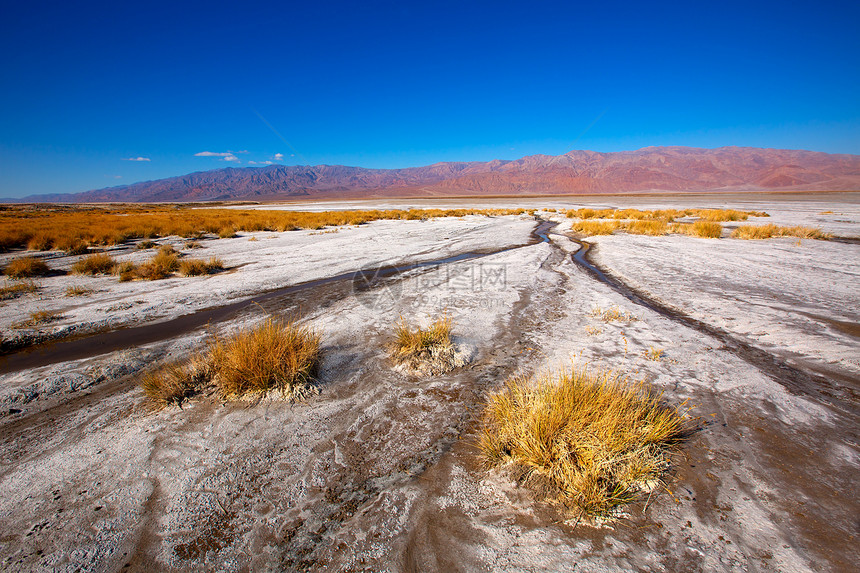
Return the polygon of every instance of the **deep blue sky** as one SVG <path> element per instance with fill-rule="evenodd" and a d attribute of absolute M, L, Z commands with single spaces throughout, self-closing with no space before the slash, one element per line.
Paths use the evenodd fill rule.
<path fill-rule="evenodd" d="M 676 4 L 592 2 L 458 2 L 412 3 L 383 1 L 290 3 L 216 2 L 5 3 L 0 19 L 0 197 L 78 191 L 252 162 L 278 161 L 284 164 L 344 164 L 371 167 L 403 167 L 455 160 L 511 159 L 535 153 L 558 154 L 574 149 L 617 151 L 656 145 L 780 147 L 860 154 L 860 2 L 685 2 Z M 233 156 L 195 156 L 203 151 Z"/>

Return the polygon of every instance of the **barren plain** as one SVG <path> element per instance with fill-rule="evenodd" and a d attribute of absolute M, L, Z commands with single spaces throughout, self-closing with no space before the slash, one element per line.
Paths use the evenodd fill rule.
<path fill-rule="evenodd" d="M 119 283 L 115 277 L 48 276 L 38 292 L 3 303 L 0 324 L 3 335 L 57 340 L 0 357 L 0 561 L 8 571 L 249 571 L 272 570 L 355 571 L 854 571 L 860 559 L 860 408 L 860 193 L 723 195 L 568 198 L 378 201 L 373 207 L 521 207 L 538 210 L 532 215 L 387 221 L 315 231 L 241 233 L 237 238 L 201 240 L 200 256 L 222 258 L 227 270 L 210 276 Z M 697 420 L 698 429 L 684 445 L 664 488 L 628 508 L 625 519 L 600 527 L 570 522 L 501 470 L 486 470 L 475 444 L 485 398 L 513 376 L 575 365 L 613 369 L 648 382 Z M 210 338 L 274 316 L 296 317 L 323 335 L 319 393 L 297 403 L 274 399 L 226 402 L 213 393 L 196 396 L 182 406 L 155 410 L 139 388 L 142 373 L 160 364 L 203 352 Z M 725 207 L 767 212 L 747 223 L 813 226 L 844 240 L 729 239 L 730 222 L 721 239 L 617 234 L 583 239 L 570 232 L 571 220 L 556 210 L 584 207 Z M 468 356 L 468 365 L 436 377 L 411 376 L 393 369 L 384 349 L 400 316 L 423 325 L 444 312 L 453 320 L 455 341 Z M 20 326 L 35 311 L 57 312 L 59 319 L 41 326 Z M 335 209 L 358 204 L 292 203 L 258 208 Z M 51 268 L 67 270 L 80 256 L 46 255 Z M 145 257 L 130 245 L 109 251 L 123 260 Z M 636 320 L 607 320 L 596 310 L 621 310 Z M 69 285 L 90 291 L 82 297 L 63 296 Z M 163 238 L 181 251 L 183 239 Z"/>

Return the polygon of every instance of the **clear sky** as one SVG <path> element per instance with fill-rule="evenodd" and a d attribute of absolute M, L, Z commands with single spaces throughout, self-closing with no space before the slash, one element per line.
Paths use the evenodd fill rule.
<path fill-rule="evenodd" d="M 351 2 L 173 2 L 5 2 L 0 17 L 0 197 L 80 191 L 228 166 L 248 167 L 270 161 L 285 164 L 343 164 L 370 167 L 404 167 L 456 160 L 512 159 L 536 153 L 559 154 L 575 149 L 615 151 L 658 145 L 774 147 L 860 154 L 860 2 L 573 2 L 439 1 L 418 3 L 364 0 Z"/>

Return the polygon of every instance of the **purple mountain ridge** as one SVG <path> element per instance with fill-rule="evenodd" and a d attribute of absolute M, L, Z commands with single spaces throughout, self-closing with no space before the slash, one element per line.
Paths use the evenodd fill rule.
<path fill-rule="evenodd" d="M 647 147 L 640 150 L 608 153 L 574 151 L 558 156 L 534 155 L 515 160 L 495 160 L 487 162 L 446 162 L 420 167 L 397 169 L 373 169 L 335 165 L 301 166 L 232 167 L 72 194 L 39 195 L 8 201 L 23 202 L 182 202 L 216 200 L 266 200 L 457 196 L 630 193 L 655 191 L 674 192 L 721 191 L 816 191 L 860 189 L 860 156 L 807 151 L 733 147 L 710 149 L 679 147 Z"/>

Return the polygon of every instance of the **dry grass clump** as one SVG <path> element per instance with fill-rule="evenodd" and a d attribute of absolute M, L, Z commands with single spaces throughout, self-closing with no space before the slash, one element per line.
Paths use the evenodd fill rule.
<path fill-rule="evenodd" d="M 687 234 L 698 237 L 707 238 L 720 238 L 722 234 L 722 227 L 719 222 L 714 222 L 703 220 L 699 220 L 690 225 L 684 227 L 683 231 Z"/>
<path fill-rule="evenodd" d="M 238 332 L 226 338 L 216 340 L 210 347 L 209 358 L 215 373 L 214 381 L 223 397 L 239 397 L 251 393 L 264 393 L 276 390 L 286 397 L 302 397 L 313 390 L 312 382 L 318 367 L 320 356 L 320 336 L 307 327 L 291 322 L 281 322 L 271 318 L 250 329 Z"/>
<path fill-rule="evenodd" d="M 143 240 L 137 243 L 135 248 L 138 250 L 145 250 L 155 248 L 157 245 L 156 241 L 148 240 Z"/>
<path fill-rule="evenodd" d="M 644 355 L 647 360 L 654 361 L 660 361 L 662 358 L 665 350 L 657 348 L 653 346 L 649 346 L 648 350 L 644 352 Z"/>
<path fill-rule="evenodd" d="M 583 369 L 549 374 L 536 379 L 518 378 L 509 381 L 504 389 L 491 396 L 484 412 L 479 447 L 489 466 L 504 466 L 511 464 L 524 484 L 534 489 L 541 498 L 558 503 L 577 519 L 605 519 L 619 516 L 621 505 L 628 503 L 653 490 L 671 465 L 671 456 L 685 435 L 685 421 L 676 409 L 663 405 L 660 397 L 642 383 L 631 383 L 610 372 L 589 372 Z"/>
<path fill-rule="evenodd" d="M 15 279 L 30 278 L 38 276 L 43 276 L 49 273 L 50 269 L 46 263 L 34 257 L 22 257 L 11 260 L 3 271 L 5 275 Z"/>
<path fill-rule="evenodd" d="M 625 223 L 621 226 L 623 230 L 631 234 L 658 236 L 665 235 L 668 231 L 668 226 L 666 221 L 662 220 L 638 220 Z"/>
<path fill-rule="evenodd" d="M 395 337 L 389 346 L 389 353 L 396 364 L 416 374 L 440 374 L 462 365 L 462 360 L 458 358 L 456 349 L 451 339 L 452 323 L 450 317 L 441 317 L 437 319 L 427 328 L 418 327 L 414 329 L 401 317 L 395 328 Z"/>
<path fill-rule="evenodd" d="M 575 232 L 590 236 L 601 235 L 610 235 L 619 228 L 620 223 L 616 221 L 601 221 L 585 220 L 577 222 L 572 225 L 572 230 Z"/>
<path fill-rule="evenodd" d="M 594 306 L 590 312 L 591 316 L 597 318 L 606 323 L 613 322 L 633 322 L 639 319 L 636 316 L 624 310 L 617 306 L 614 306 L 607 309 L 604 309 L 599 306 Z"/>
<path fill-rule="evenodd" d="M 745 221 L 753 212 L 747 212 L 728 209 L 696 209 L 692 215 L 697 217 L 703 221 L 714 222 L 737 221 Z"/>
<path fill-rule="evenodd" d="M 178 272 L 184 276 L 196 276 L 213 274 L 224 269 L 224 263 L 218 258 L 213 256 L 207 261 L 196 259 L 185 259 L 179 262 Z"/>
<path fill-rule="evenodd" d="M 63 314 L 57 311 L 40 310 L 41 311 L 30 312 L 28 320 L 23 321 L 12 324 L 12 328 L 22 328 L 33 327 L 63 319 Z"/>
<path fill-rule="evenodd" d="M 73 264 L 71 269 L 74 274 L 87 274 L 91 275 L 102 274 L 111 274 L 116 266 L 116 262 L 110 255 L 103 253 L 98 253 L 88 256 L 77 261 Z"/>
<path fill-rule="evenodd" d="M 11 283 L 7 283 L 0 287 L 0 300 L 8 300 L 17 298 L 24 294 L 33 293 L 39 289 L 39 285 L 32 281 L 18 281 Z"/>
<path fill-rule="evenodd" d="M 94 289 L 86 287 L 79 285 L 68 286 L 65 292 L 65 296 L 68 297 L 86 296 L 91 294 L 96 291 Z"/>
<path fill-rule="evenodd" d="M 119 282 L 127 282 L 133 280 L 138 277 L 136 276 L 137 267 L 132 261 L 124 261 L 122 262 L 118 262 L 113 272 L 119 277 Z"/>
<path fill-rule="evenodd" d="M 182 403 L 191 397 L 211 380 L 211 369 L 207 363 L 200 361 L 186 361 L 166 365 L 144 375 L 141 385 L 146 396 L 157 406 L 162 408 L 171 405 L 182 407 Z"/>
<path fill-rule="evenodd" d="M 731 234 L 732 238 L 746 239 L 750 240 L 757 239 L 766 239 L 774 237 L 793 237 L 825 240 L 832 236 L 819 230 L 821 229 L 800 226 L 790 227 L 782 227 L 772 224 L 758 226 L 748 225 L 743 225 L 736 228 Z"/>
<path fill-rule="evenodd" d="M 166 248 L 162 247 L 157 254 L 147 261 L 134 269 L 134 278 L 145 280 L 158 280 L 166 278 L 179 269 L 179 259 L 177 254 L 170 248 Z M 120 275 L 121 280 L 123 275 Z"/>

